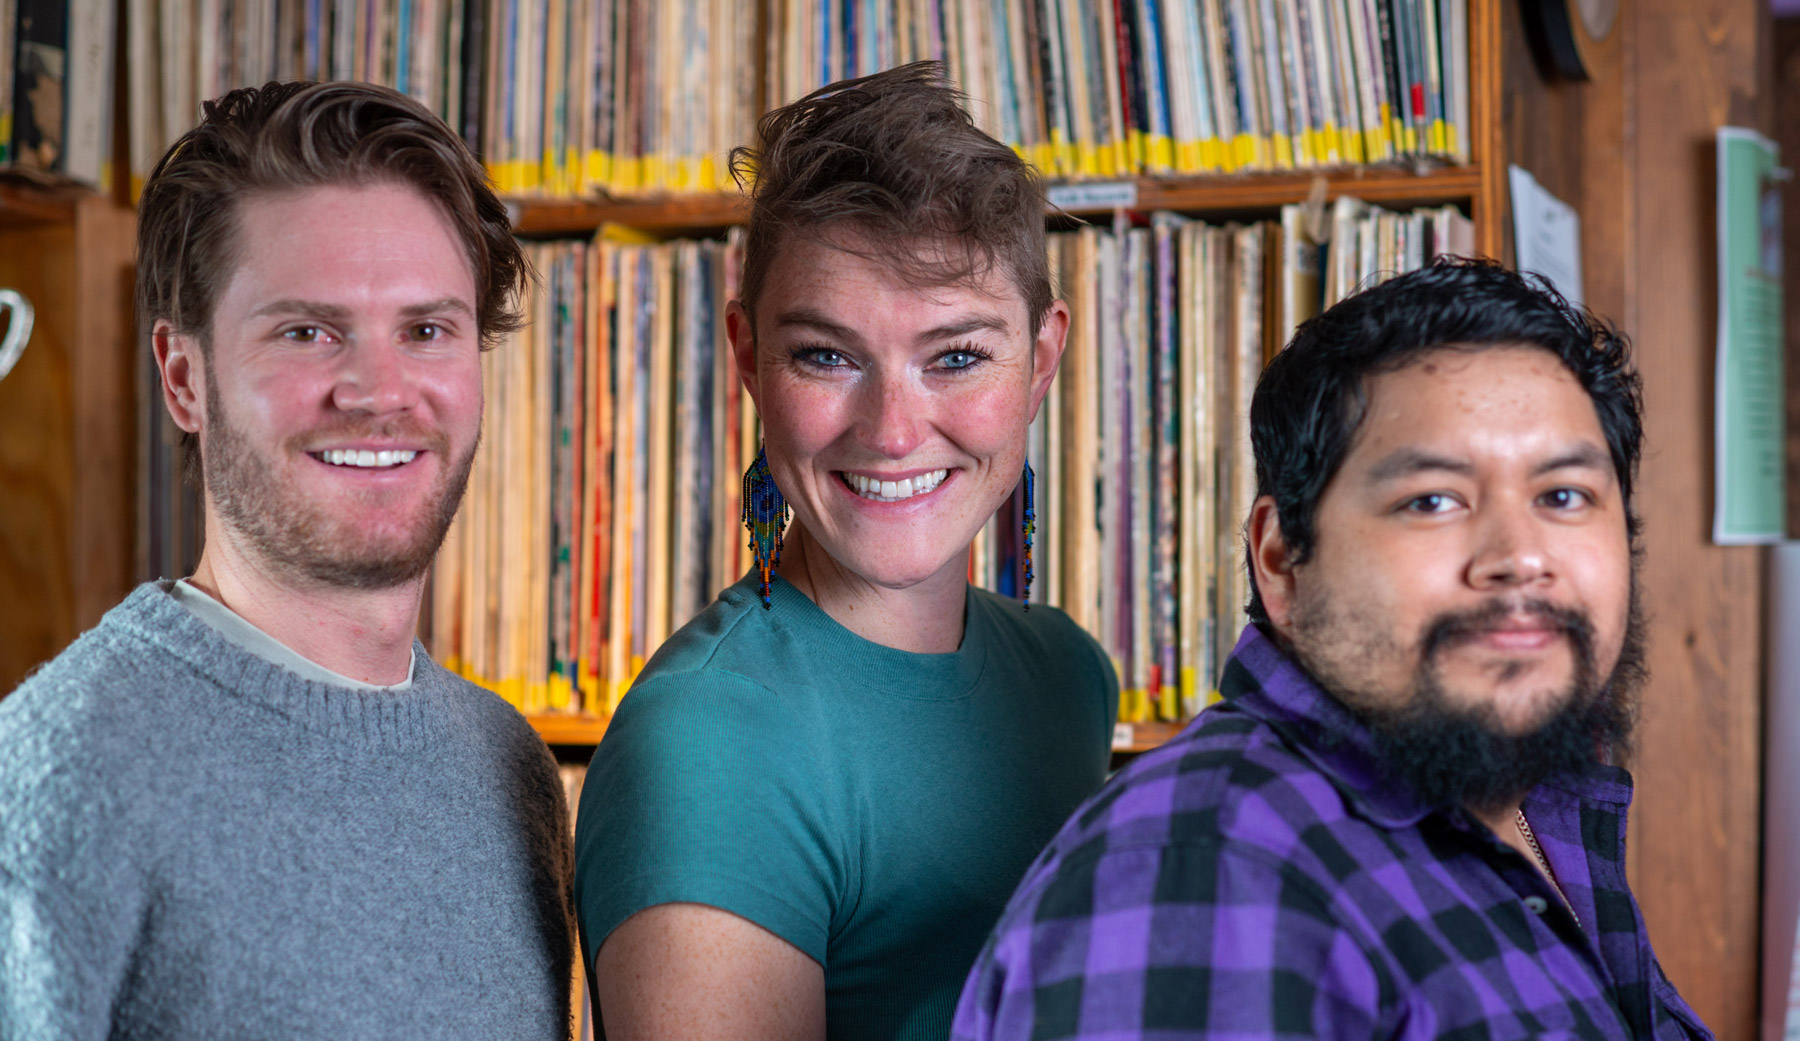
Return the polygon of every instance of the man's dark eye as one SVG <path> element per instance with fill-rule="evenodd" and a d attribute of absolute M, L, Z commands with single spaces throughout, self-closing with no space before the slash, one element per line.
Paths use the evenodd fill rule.
<path fill-rule="evenodd" d="M 1574 488 L 1558 488 L 1544 494 L 1542 500 L 1545 504 L 1554 508 L 1563 509 L 1575 508 L 1587 504 L 1590 500 L 1586 493 Z"/>

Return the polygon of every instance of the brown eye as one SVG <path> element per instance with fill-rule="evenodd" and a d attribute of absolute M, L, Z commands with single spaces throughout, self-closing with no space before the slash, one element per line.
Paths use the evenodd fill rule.
<path fill-rule="evenodd" d="M 1576 509 L 1589 504 L 1592 500 L 1588 494 L 1578 489 L 1564 487 L 1551 490 L 1540 497 L 1540 502 L 1553 509 L 1562 510 Z"/>
<path fill-rule="evenodd" d="M 1423 514 L 1435 514 L 1444 512 L 1454 506 L 1454 500 L 1448 496 L 1440 493 L 1428 493 L 1409 500 L 1403 505 L 1403 509 L 1409 512 Z"/>

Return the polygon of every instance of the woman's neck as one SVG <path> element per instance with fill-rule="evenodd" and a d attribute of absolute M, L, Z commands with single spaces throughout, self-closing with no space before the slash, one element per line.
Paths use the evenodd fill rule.
<path fill-rule="evenodd" d="M 951 564 L 922 582 L 898 589 L 873 584 L 840 566 L 797 523 L 789 529 L 778 573 L 834 620 L 861 637 L 884 646 L 916 653 L 949 653 L 959 649 L 963 637 L 968 583 L 966 569 Z"/>

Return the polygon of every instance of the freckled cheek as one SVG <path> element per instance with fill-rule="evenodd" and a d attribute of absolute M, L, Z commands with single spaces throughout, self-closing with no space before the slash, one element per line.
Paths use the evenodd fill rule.
<path fill-rule="evenodd" d="M 935 403 L 933 417 L 937 425 L 947 436 L 972 454 L 979 456 L 998 455 L 1022 445 L 1027 425 L 1027 402 L 1011 387 L 985 387 L 966 393 L 947 397 Z"/>
<path fill-rule="evenodd" d="M 818 391 L 808 388 L 785 387 L 774 393 L 764 393 L 760 416 L 766 444 L 780 452 L 792 455 L 808 455 L 818 452 L 852 431 L 855 421 L 854 407 L 848 395 Z"/>

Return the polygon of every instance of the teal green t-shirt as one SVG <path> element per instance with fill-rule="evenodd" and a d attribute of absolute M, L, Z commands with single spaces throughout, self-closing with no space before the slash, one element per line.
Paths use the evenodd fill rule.
<path fill-rule="evenodd" d="M 636 912 L 667 902 L 697 902 L 730 911 L 781 936 L 824 967 L 829 1038 L 945 1039 L 963 980 L 1014 888 L 1040 849 L 1105 776 L 1118 696 L 1116 674 L 1098 644 L 1060 611 L 970 590 L 962 646 L 951 654 L 917 654 L 885 647 L 850 633 L 785 581 L 774 581 L 772 610 L 764 610 L 756 585 L 746 578 L 665 643 L 621 703 L 584 781 L 577 824 L 575 894 L 588 965 L 609 933 Z"/>

